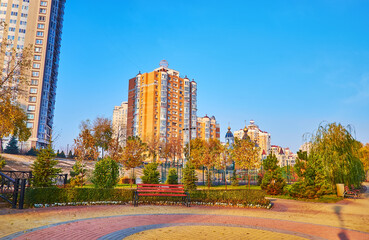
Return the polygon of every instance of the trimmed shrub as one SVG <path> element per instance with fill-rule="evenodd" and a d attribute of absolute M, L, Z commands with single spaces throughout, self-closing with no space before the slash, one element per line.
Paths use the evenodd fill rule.
<path fill-rule="evenodd" d="M 154 163 L 149 163 L 149 164 L 145 166 L 144 171 L 143 169 L 144 176 L 142 176 L 142 182 L 145 184 L 159 184 L 160 180 L 160 174 L 158 170 L 157 171 L 158 164 L 153 162 Z"/>
<path fill-rule="evenodd" d="M 191 161 L 187 161 L 187 162 L 184 169 L 183 170 L 183 180 L 184 187 L 186 191 L 191 190 L 196 190 L 197 187 L 196 182 L 198 180 L 196 175 L 195 168 Z"/>
<path fill-rule="evenodd" d="M 107 157 L 95 163 L 95 168 L 93 172 L 92 183 L 94 183 L 96 188 L 112 188 L 118 183 L 119 177 L 119 168 L 118 163 L 109 157 Z"/>
<path fill-rule="evenodd" d="M 168 184 L 178 184 L 178 176 L 177 172 L 175 168 L 170 168 L 169 170 L 168 177 L 165 183 Z"/>
<path fill-rule="evenodd" d="M 75 205 L 72 203 L 83 203 L 85 204 L 100 201 L 115 201 L 121 203 L 129 203 L 132 199 L 134 190 L 128 189 L 116 189 L 78 188 L 28 188 L 26 191 L 25 202 L 27 206 L 31 207 L 37 204 L 50 204 L 61 203 Z M 207 204 L 214 205 L 218 204 L 236 206 L 261 207 L 270 207 L 270 201 L 265 198 L 265 193 L 261 190 L 255 190 L 244 189 L 240 190 L 196 190 L 189 192 L 191 200 L 191 204 Z M 169 204 L 182 202 L 181 197 L 139 197 L 140 204 Z"/>

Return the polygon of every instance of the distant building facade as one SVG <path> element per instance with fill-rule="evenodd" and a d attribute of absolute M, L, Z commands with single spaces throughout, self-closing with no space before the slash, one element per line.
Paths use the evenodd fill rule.
<path fill-rule="evenodd" d="M 265 156 L 269 154 L 271 149 L 271 136 L 268 132 L 260 130 L 253 120 L 251 120 L 250 123 L 251 124 L 247 126 L 247 134 L 251 140 L 255 142 L 260 148 L 263 156 L 264 155 Z M 241 129 L 234 132 L 234 137 L 240 139 L 242 139 L 244 135 L 245 129 Z"/>
<path fill-rule="evenodd" d="M 113 136 L 118 139 L 118 140 L 122 146 L 125 146 L 127 131 L 127 118 L 128 106 L 128 102 L 121 102 L 123 103 L 119 106 L 115 106 L 113 112 L 113 118 L 112 122 L 113 132 Z"/>
<path fill-rule="evenodd" d="M 25 99 L 19 99 L 19 103 L 23 107 L 27 114 L 27 126 L 31 131 L 31 136 L 28 141 L 24 144 L 24 148 L 28 149 L 32 147 L 42 148 L 48 145 L 50 141 L 53 127 L 55 105 L 58 76 L 59 61 L 63 23 L 65 0 L 2 0 L 0 8 L 0 21 L 6 24 L 4 28 L 0 28 L 0 40 L 5 47 L 5 41 L 8 46 L 5 50 L 5 56 L 0 56 L 0 60 L 2 68 L 2 72 L 6 74 L 9 71 L 8 64 L 11 58 L 21 53 L 23 49 L 29 46 L 33 46 L 32 52 L 31 67 L 29 74 L 29 81 L 30 85 L 27 90 L 29 96 Z M 16 54 L 12 54 L 12 48 L 16 49 Z"/>
<path fill-rule="evenodd" d="M 149 73 L 139 73 L 133 78 L 129 80 L 128 97 L 127 136 L 139 136 L 145 143 L 154 139 L 166 142 L 171 138 L 179 138 L 184 144 L 197 137 L 197 83 L 187 77 L 181 77 L 179 71 L 168 68 L 168 63 L 164 60 L 160 62 L 160 67 Z"/>
<path fill-rule="evenodd" d="M 291 166 L 295 165 L 297 154 L 295 154 L 288 148 L 283 148 L 279 146 L 275 145 L 272 145 L 271 148 L 271 152 L 277 157 L 278 161 L 278 165 L 281 167 L 287 166 L 287 165 Z"/>
<path fill-rule="evenodd" d="M 206 116 L 197 118 L 197 138 L 203 139 L 206 140 L 212 139 L 216 139 L 220 140 L 220 127 L 219 123 L 216 122 L 216 119 L 213 115 L 210 119 L 206 114 Z"/>

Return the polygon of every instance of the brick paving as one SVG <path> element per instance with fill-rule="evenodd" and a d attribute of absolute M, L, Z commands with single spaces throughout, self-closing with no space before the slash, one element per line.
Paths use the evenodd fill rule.
<path fill-rule="evenodd" d="M 290 221 L 275 219 L 271 219 L 252 217 L 234 216 L 205 215 L 201 214 L 197 215 L 193 214 L 163 214 L 159 215 L 141 215 L 119 216 L 104 218 L 97 218 L 78 221 L 68 222 L 45 228 L 37 229 L 27 233 L 23 232 L 3 238 L 6 239 L 64 239 L 119 239 L 145 229 L 144 226 L 165 224 L 163 226 L 170 226 L 181 225 L 190 226 L 195 224 L 209 226 L 210 223 L 216 226 L 234 226 L 266 230 L 303 237 L 310 239 L 369 239 L 369 233 L 362 232 L 334 227 Z M 104 236 L 110 236 L 110 238 L 104 238 Z"/>

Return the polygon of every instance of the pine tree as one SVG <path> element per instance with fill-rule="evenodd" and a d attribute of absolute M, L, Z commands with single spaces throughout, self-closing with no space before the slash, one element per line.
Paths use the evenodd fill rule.
<path fill-rule="evenodd" d="M 160 180 L 160 174 L 158 170 L 157 169 L 158 164 L 153 162 L 145 166 L 144 171 L 143 169 L 144 176 L 142 176 L 142 180 L 144 184 L 159 184 Z"/>
<path fill-rule="evenodd" d="M 73 155 L 71 150 L 70 150 L 68 155 L 68 159 L 69 158 L 73 159 L 74 157 L 74 155 Z"/>
<path fill-rule="evenodd" d="M 35 147 L 32 147 L 26 154 L 26 155 L 33 156 L 37 156 L 38 151 L 37 151 Z"/>
<path fill-rule="evenodd" d="M 63 150 L 60 154 L 60 158 L 66 158 L 66 156 Z"/>
<path fill-rule="evenodd" d="M 93 172 L 93 176 L 92 181 L 95 185 L 96 188 L 112 188 L 118 183 L 119 177 L 119 167 L 118 163 L 109 157 L 107 157 L 95 163 L 95 168 Z"/>
<path fill-rule="evenodd" d="M 61 151 L 57 150 L 56 157 L 59 158 L 60 158 L 60 152 Z"/>
<path fill-rule="evenodd" d="M 188 161 L 186 164 L 184 169 L 183 170 L 183 182 L 185 190 L 196 190 L 197 186 L 196 184 L 197 180 L 198 180 L 196 175 L 195 168 L 191 161 Z"/>
<path fill-rule="evenodd" d="M 77 160 L 73 166 L 71 172 L 70 170 L 70 175 L 71 177 L 70 182 L 71 186 L 81 186 L 81 187 L 85 184 L 86 180 L 85 178 L 86 172 L 87 171 L 84 164 L 80 161 Z"/>
<path fill-rule="evenodd" d="M 265 172 L 265 174 L 262 181 L 261 188 L 267 192 L 268 194 L 275 195 L 281 194 L 286 183 L 282 175 L 282 173 L 281 168 L 277 165 L 278 161 L 275 155 L 271 154 L 263 161 L 263 165 Z"/>
<path fill-rule="evenodd" d="M 58 163 L 58 162 L 55 158 L 55 154 L 50 144 L 47 148 L 40 150 L 37 155 L 37 159 L 34 162 L 31 167 L 33 176 L 32 182 L 33 186 L 38 187 L 51 187 L 53 184 L 53 180 L 56 178 L 57 174 L 61 173 L 61 169 L 55 167 Z"/>
<path fill-rule="evenodd" d="M 4 152 L 10 154 L 19 154 L 19 150 L 17 145 L 17 141 L 15 137 L 13 136 L 12 136 Z"/>
<path fill-rule="evenodd" d="M 169 170 L 168 177 L 165 183 L 168 184 L 178 184 L 178 176 L 177 172 L 175 168 L 170 168 Z"/>

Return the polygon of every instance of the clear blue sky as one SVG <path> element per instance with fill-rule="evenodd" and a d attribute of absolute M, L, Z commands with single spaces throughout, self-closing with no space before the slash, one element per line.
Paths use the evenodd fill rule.
<path fill-rule="evenodd" d="M 302 134 L 315 131 L 321 122 L 339 122 L 345 125 L 350 124 L 355 127 L 357 140 L 369 143 L 369 2 L 352 0 L 286 1 L 200 1 L 193 0 L 163 1 L 131 1 L 127 0 L 101 1 L 94 0 L 82 1 L 67 0 L 65 11 L 54 126 L 55 133 L 60 135 L 55 145 L 65 149 L 78 134 L 80 121 L 101 116 L 112 118 L 113 107 L 127 100 L 128 79 L 133 77 L 139 72 L 149 72 L 158 67 L 160 60 L 165 59 L 169 62 L 169 67 L 178 70 L 182 75 L 186 75 L 198 82 L 198 115 L 215 115 L 221 126 L 221 138 L 222 142 L 229 121 L 233 131 L 241 128 L 253 118 L 260 128 L 271 133 L 272 144 L 289 147 L 295 152 L 302 143 Z"/>

